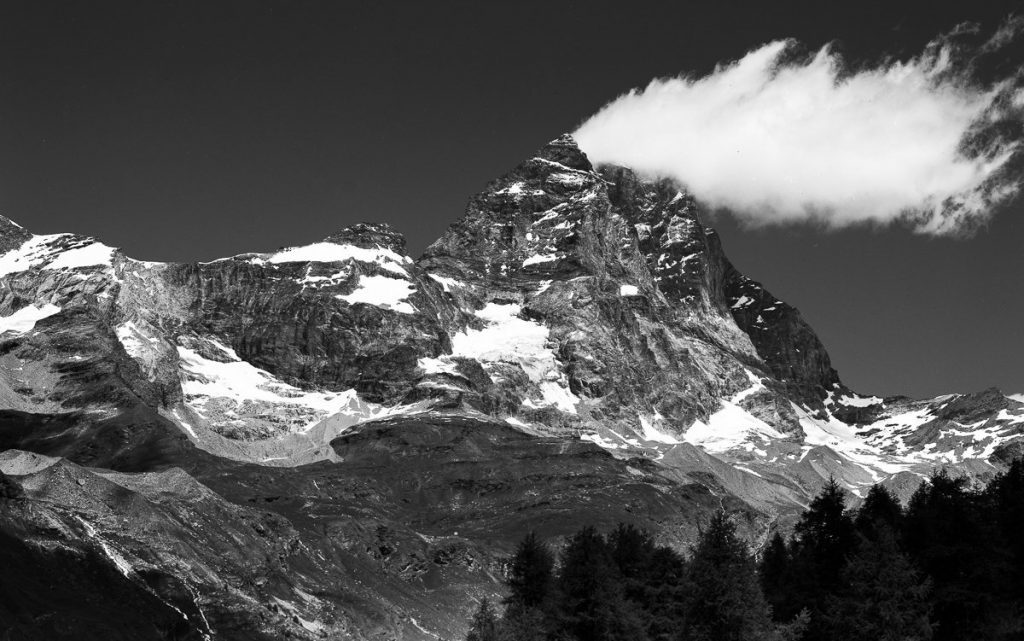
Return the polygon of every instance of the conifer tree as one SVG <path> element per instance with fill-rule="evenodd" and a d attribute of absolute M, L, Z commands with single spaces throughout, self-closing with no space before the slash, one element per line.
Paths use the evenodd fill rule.
<path fill-rule="evenodd" d="M 852 519 L 846 509 L 846 500 L 845 493 L 834 478 L 830 478 L 822 490 L 811 502 L 809 508 L 803 515 L 795 527 L 795 538 L 802 552 L 809 555 L 817 582 L 824 586 L 836 584 L 847 557 L 854 547 L 856 541 Z"/>
<path fill-rule="evenodd" d="M 472 619 L 469 631 L 467 634 L 466 641 L 499 641 L 498 624 L 498 617 L 488 598 L 484 597 Z"/>
<path fill-rule="evenodd" d="M 758 570 L 759 577 L 764 595 L 773 609 L 773 614 L 776 620 L 785 620 L 787 614 L 792 614 L 800 609 L 791 603 L 790 585 L 791 579 L 789 575 L 791 562 L 789 550 L 785 541 L 780 533 L 776 532 L 771 539 L 763 554 Z"/>
<path fill-rule="evenodd" d="M 611 554 L 622 579 L 624 597 L 638 617 L 651 639 L 674 639 L 684 617 L 683 602 L 685 574 L 683 557 L 670 548 L 657 546 L 649 533 L 630 524 L 620 524 L 608 537 Z"/>
<path fill-rule="evenodd" d="M 651 597 L 650 592 L 653 587 L 650 582 L 651 560 L 656 548 L 652 537 L 646 531 L 639 529 L 633 525 L 620 523 L 608 536 L 609 552 L 621 579 L 624 598 L 632 604 L 633 609 L 642 620 L 642 624 L 647 628 L 652 613 L 649 608 Z"/>
<path fill-rule="evenodd" d="M 856 536 L 852 518 L 847 511 L 845 494 L 834 478 L 830 478 L 822 490 L 813 500 L 796 525 L 791 553 L 792 561 L 788 575 L 789 610 L 779 613 L 780 620 L 787 620 L 805 608 L 809 610 L 810 620 L 806 635 L 807 641 L 824 641 L 828 639 L 824 626 L 824 612 L 828 598 L 835 593 L 840 583 L 840 575 L 848 556 L 853 552 L 856 542 Z"/>
<path fill-rule="evenodd" d="M 894 495 L 882 486 L 876 484 L 870 488 L 854 519 L 855 528 L 861 535 L 874 539 L 882 533 L 895 537 L 899 535 L 903 518 L 903 508 Z"/>
<path fill-rule="evenodd" d="M 509 563 L 506 584 L 510 592 L 504 600 L 505 610 L 501 626 L 503 641 L 541 641 L 546 638 L 551 628 L 552 610 L 554 603 L 554 556 L 548 546 L 540 540 L 534 532 L 529 532 L 519 544 Z"/>
<path fill-rule="evenodd" d="M 505 601 L 506 606 L 512 609 L 540 607 L 550 599 L 553 579 L 554 556 L 550 549 L 534 533 L 530 531 L 518 545 L 509 565 L 509 573 L 506 582 L 510 592 Z"/>
<path fill-rule="evenodd" d="M 735 528 L 723 511 L 715 514 L 694 548 L 688 568 L 690 592 L 687 599 L 685 639 L 696 641 L 764 641 L 778 638 L 771 619 L 770 609 L 760 589 L 753 560 L 746 546 L 736 534 Z"/>
<path fill-rule="evenodd" d="M 622 581 L 607 541 L 593 527 L 587 526 L 569 538 L 562 555 L 561 570 L 557 580 L 558 595 L 557 630 L 564 637 L 581 641 L 641 641 L 646 638 L 642 624 L 624 598 Z"/>
<path fill-rule="evenodd" d="M 656 548 L 654 541 L 649 533 L 631 524 L 620 523 L 608 538 L 610 552 L 623 578 L 632 580 L 643 581 L 650 568 L 650 560 Z"/>
<path fill-rule="evenodd" d="M 661 546 L 656 548 L 651 557 L 651 567 L 648 575 L 648 589 L 644 606 L 648 614 L 646 623 L 648 637 L 653 641 L 675 641 L 678 637 L 678 630 L 685 628 L 686 604 L 686 595 L 690 592 L 685 559 L 671 548 Z"/>

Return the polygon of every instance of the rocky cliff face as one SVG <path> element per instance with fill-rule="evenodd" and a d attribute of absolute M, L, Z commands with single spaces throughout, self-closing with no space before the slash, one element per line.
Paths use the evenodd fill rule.
<path fill-rule="evenodd" d="M 812 329 L 802 318 L 796 309 L 775 297 L 760 284 L 741 274 L 730 265 L 727 269 L 725 290 L 731 312 L 738 326 L 749 336 L 761 358 L 775 379 L 784 385 L 788 397 L 806 406 L 818 408 L 829 392 L 842 387 L 837 372 L 832 368 L 829 356 Z"/>
<path fill-rule="evenodd" d="M 359 224 L 304 246 L 195 264 L 164 264 L 134 260 L 92 238 L 67 234 L 39 236 L 0 218 L 0 448 L 11 450 L 1 467 L 26 492 L 0 514 L 0 530 L 34 549 L 45 568 L 57 548 L 86 564 L 112 562 L 116 573 L 101 580 L 152 610 L 158 639 L 187 630 L 197 639 L 345 633 L 358 638 L 423 638 L 454 634 L 467 608 L 465 596 L 495 592 L 503 555 L 527 527 L 555 540 L 584 521 L 603 525 L 626 519 L 651 528 L 663 541 L 683 546 L 709 511 L 726 505 L 755 544 L 789 519 L 830 474 L 857 495 L 877 481 L 906 493 L 937 466 L 946 465 L 983 478 L 1022 450 L 1024 405 L 995 391 L 922 400 L 864 397 L 844 387 L 820 341 L 796 310 L 732 267 L 714 230 L 703 223 L 696 200 L 672 181 L 646 179 L 623 167 L 594 167 L 568 136 L 553 141 L 469 200 L 465 214 L 417 260 L 406 255 L 402 236 L 385 224 Z M 17 449 L 60 458 L 32 468 Z M 196 544 L 220 529 L 232 533 L 205 550 Z"/>

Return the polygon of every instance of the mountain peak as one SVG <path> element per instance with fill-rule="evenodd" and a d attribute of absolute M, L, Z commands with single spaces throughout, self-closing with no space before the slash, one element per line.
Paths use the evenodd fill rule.
<path fill-rule="evenodd" d="M 579 147 L 572 134 L 564 134 L 549 142 L 536 153 L 537 157 L 564 165 L 570 168 L 586 171 L 591 171 L 593 167 L 586 155 Z"/>
<path fill-rule="evenodd" d="M 391 225 L 386 223 L 376 223 L 362 222 L 350 226 L 325 238 L 324 242 L 342 245 L 349 245 L 369 249 L 378 247 L 388 249 L 400 254 L 405 254 L 406 241 L 401 232 Z"/>

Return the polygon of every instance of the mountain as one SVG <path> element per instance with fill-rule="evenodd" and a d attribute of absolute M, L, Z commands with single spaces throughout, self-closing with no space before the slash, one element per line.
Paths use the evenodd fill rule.
<path fill-rule="evenodd" d="M 406 255 L 404 238 L 387 224 L 358 224 L 307 245 L 189 265 L 138 261 L 92 238 L 69 234 L 35 235 L 8 219 L 0 219 L 0 456 L 8 498 L 0 499 L 0 532 L 29 559 L 1 581 L 4 598 L 0 621 L 26 638 L 121 638 L 125 631 L 98 606 L 75 610 L 80 625 L 61 630 L 52 620 L 73 592 L 123 595 L 151 625 L 131 638 L 320 638 L 341 633 L 356 638 L 446 638 L 460 634 L 475 597 L 499 594 L 503 559 L 528 529 L 554 542 L 586 522 L 606 527 L 623 520 L 645 526 L 665 542 L 683 549 L 714 510 L 726 507 L 755 546 L 791 521 L 830 475 L 857 497 L 878 481 L 905 497 L 936 467 L 945 466 L 985 480 L 1022 452 L 1024 404 L 994 390 L 920 400 L 860 396 L 842 383 L 821 342 L 796 310 L 732 267 L 693 196 L 669 180 L 647 179 L 622 166 L 593 166 L 571 137 L 563 135 L 470 199 L 465 213 L 418 260 Z M 71 563 L 81 572 L 59 591 L 47 579 Z"/>

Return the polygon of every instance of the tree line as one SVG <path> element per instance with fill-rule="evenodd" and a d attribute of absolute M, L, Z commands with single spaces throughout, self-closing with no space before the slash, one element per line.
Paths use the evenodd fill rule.
<path fill-rule="evenodd" d="M 848 506 L 846 493 L 831 479 L 802 514 L 788 539 L 776 533 L 756 560 L 724 511 L 713 515 L 686 556 L 656 543 L 650 533 L 624 523 L 605 535 L 588 526 L 568 537 L 558 555 L 534 534 L 525 536 L 510 559 L 505 580 L 506 596 L 498 603 L 483 598 L 471 620 L 467 641 L 901 641 L 1024 641 L 1024 463 L 1019 459 L 982 489 L 941 471 L 920 486 L 905 507 L 880 484 L 872 487 L 857 510 Z"/>

